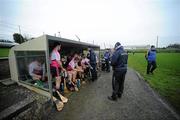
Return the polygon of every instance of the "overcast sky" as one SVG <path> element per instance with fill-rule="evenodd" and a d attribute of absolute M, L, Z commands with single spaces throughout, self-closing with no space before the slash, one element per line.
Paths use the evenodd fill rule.
<path fill-rule="evenodd" d="M 21 31 L 23 35 L 25 34 L 32 37 L 36 37 L 42 35 L 43 33 L 53 35 L 56 33 L 57 37 L 60 31 L 61 37 L 78 40 L 75 36 L 76 35 L 84 42 L 88 42 L 97 44 L 104 48 L 104 43 L 106 47 L 114 46 L 115 42 L 119 41 L 122 45 L 143 45 L 152 44 L 156 45 L 156 39 L 158 34 L 159 38 L 159 46 L 166 46 L 171 43 L 180 43 L 180 0 L 0 0 L 0 38 L 5 38 L 12 39 L 11 35 L 15 32 L 19 32 L 18 25 L 20 25 Z"/>

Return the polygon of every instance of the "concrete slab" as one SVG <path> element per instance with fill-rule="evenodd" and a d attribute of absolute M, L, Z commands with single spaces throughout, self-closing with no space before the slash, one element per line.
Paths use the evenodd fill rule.
<path fill-rule="evenodd" d="M 31 99 L 33 100 L 30 100 L 28 98 L 24 99 L 24 100 L 17 103 L 11 106 L 4 110 L 5 111 L 0 112 L 0 119 L 10 119 L 14 117 L 15 116 L 16 116 L 23 111 L 24 111 L 30 107 L 35 103 L 35 100 Z"/>
<path fill-rule="evenodd" d="M 15 84 L 15 81 L 13 81 L 9 78 L 5 79 L 4 79 L 0 81 L 3 85 L 9 86 L 10 85 Z"/>
<path fill-rule="evenodd" d="M 29 120 L 39 119 L 38 120 L 45 118 L 43 117 L 47 118 L 48 113 L 51 111 L 52 104 L 51 103 L 50 98 L 43 96 L 32 91 L 22 86 L 16 84 L 8 86 L 4 85 L 1 82 L 0 85 L 0 120 L 3 119 L 24 120 L 28 119 Z"/>

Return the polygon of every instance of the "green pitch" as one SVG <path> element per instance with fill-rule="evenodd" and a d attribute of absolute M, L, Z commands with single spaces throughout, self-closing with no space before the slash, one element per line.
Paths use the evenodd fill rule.
<path fill-rule="evenodd" d="M 0 57 L 8 57 L 10 48 L 0 48 Z"/>
<path fill-rule="evenodd" d="M 180 53 L 157 53 L 157 69 L 155 70 L 153 75 L 147 75 L 146 72 L 146 68 L 147 62 L 145 59 L 145 53 L 135 53 L 135 55 L 132 55 L 132 53 L 129 54 L 128 66 L 134 69 L 139 72 L 150 85 L 153 88 L 157 91 L 158 91 L 160 95 L 164 96 L 179 112 L 180 110 Z"/>

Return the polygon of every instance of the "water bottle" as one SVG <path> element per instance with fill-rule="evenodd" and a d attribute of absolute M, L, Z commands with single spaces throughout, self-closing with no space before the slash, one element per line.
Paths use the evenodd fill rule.
<path fill-rule="evenodd" d="M 67 78 L 68 76 L 67 77 L 67 72 L 64 72 L 64 77 Z"/>
<path fill-rule="evenodd" d="M 80 88 L 81 82 L 80 84 L 80 79 L 78 79 L 77 82 L 77 87 Z"/>
<path fill-rule="evenodd" d="M 62 71 L 60 74 L 61 77 L 64 77 L 64 75 Z"/>
<path fill-rule="evenodd" d="M 65 84 L 61 83 L 61 88 L 60 86 L 62 93 L 64 90 L 64 85 Z"/>

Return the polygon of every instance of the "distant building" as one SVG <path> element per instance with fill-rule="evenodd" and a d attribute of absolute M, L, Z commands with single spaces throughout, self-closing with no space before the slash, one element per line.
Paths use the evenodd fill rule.
<path fill-rule="evenodd" d="M 11 40 L 0 39 L 0 47 L 9 47 L 7 48 L 12 47 L 16 45 L 18 45 L 20 44 L 10 41 Z"/>
<path fill-rule="evenodd" d="M 133 50 L 138 49 L 149 49 L 150 47 L 150 45 L 130 45 L 128 46 L 124 46 L 125 49 L 130 49 L 128 50 L 135 49 Z"/>

